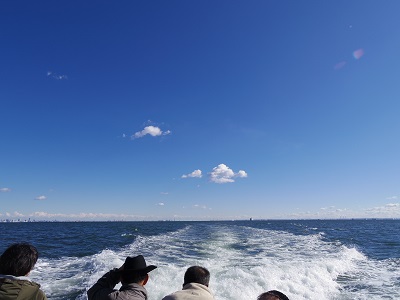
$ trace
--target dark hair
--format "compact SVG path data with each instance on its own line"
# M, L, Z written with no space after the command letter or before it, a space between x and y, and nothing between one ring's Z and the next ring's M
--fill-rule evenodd
M208 286L209 284L210 277L210 273L206 268L198 266L191 266L193 267L189 267L185 273L184 278L184 285L185 285L189 283L199 283Z
M147 273L140 273L134 272L122 271L121 274L121 282L125 284L134 283L139 283L145 280L147 276Z
M257 300L289 300L289 298L284 294L283 293L276 290L270 290L272 291L265 292L258 296Z
M33 268L37 261L38 257L38 252L36 248L32 245L25 243L18 243L12 245L8 247L0 257L0 273L4 275L23 276L27 275Z

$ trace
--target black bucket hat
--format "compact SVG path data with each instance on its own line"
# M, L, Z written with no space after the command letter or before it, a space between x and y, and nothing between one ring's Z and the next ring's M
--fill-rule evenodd
M135 257L127 257L124 264L124 268L123 271L126 272L136 272L140 274L146 274L151 271L157 268L157 266L151 265L147 266L144 257L141 255L139 255Z

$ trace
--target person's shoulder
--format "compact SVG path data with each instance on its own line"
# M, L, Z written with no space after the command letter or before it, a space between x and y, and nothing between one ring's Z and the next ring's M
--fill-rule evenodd
M176 295L176 291L175 293L168 295L161 299L164 300L175 300L177 299Z
M18 278L20 277L6 276L8 277L4 277L0 278L1 281L3 285L8 285L17 286L21 288L30 289L39 289L40 287L40 285L32 281L28 280L24 278L24 279Z
M18 290L19 297L23 299L41 300L45 300L47 299L45 293L40 289L40 285L37 283L32 281L26 280L22 280L18 279L14 280L8 279L3 279L3 290L7 291L7 290L11 291L12 290Z
M161 299L164 300L178 300L183 298L186 294L187 296L187 291L183 290L180 290L176 291L168 295Z
M182 291L185 292L195 295L202 298L203 299L214 299L214 297L211 291L208 286L198 283L189 283L184 286Z
M43 300L47 299L46 295L45 294L40 288L40 284L37 283L32 281L24 281L22 282L21 283L21 294L23 294L30 295L31 299L38 300Z
M200 283L196 283L192 282L187 284L183 287L183 290L194 290L205 291L210 292L209 287Z
M36 297L35 300L47 300L47 298L44 292L40 289L38 289L36 293Z
M38 290L39 290L41 286L37 283L33 281L27 280L16 280L19 284L27 289Z

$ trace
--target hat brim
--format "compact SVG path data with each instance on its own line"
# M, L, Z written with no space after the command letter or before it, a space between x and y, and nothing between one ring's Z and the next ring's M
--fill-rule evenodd
M127 272L134 272L142 274L146 274L157 268L158 267L154 265L150 265L145 268L143 269L125 269L122 271Z

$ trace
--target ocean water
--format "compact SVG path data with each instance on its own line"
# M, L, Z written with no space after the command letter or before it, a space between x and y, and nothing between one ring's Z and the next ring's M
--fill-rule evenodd
M291 300L312 299L325 300L332 299L400 299L400 220L317 220L289 221L232 221L210 222L100 222L0 223L0 252L12 243L24 241L34 244L40 252L40 258L31 274L32 279L41 284L49 299L87 299L86 292L105 272L122 264L126 256L144 255L148 264L154 264L159 267L150 273L150 280L146 286L150 300L160 299L164 296L181 288L185 269L192 265L203 265L211 271L210 287L218 300L256 299L259 294L270 289L278 289L288 295Z

